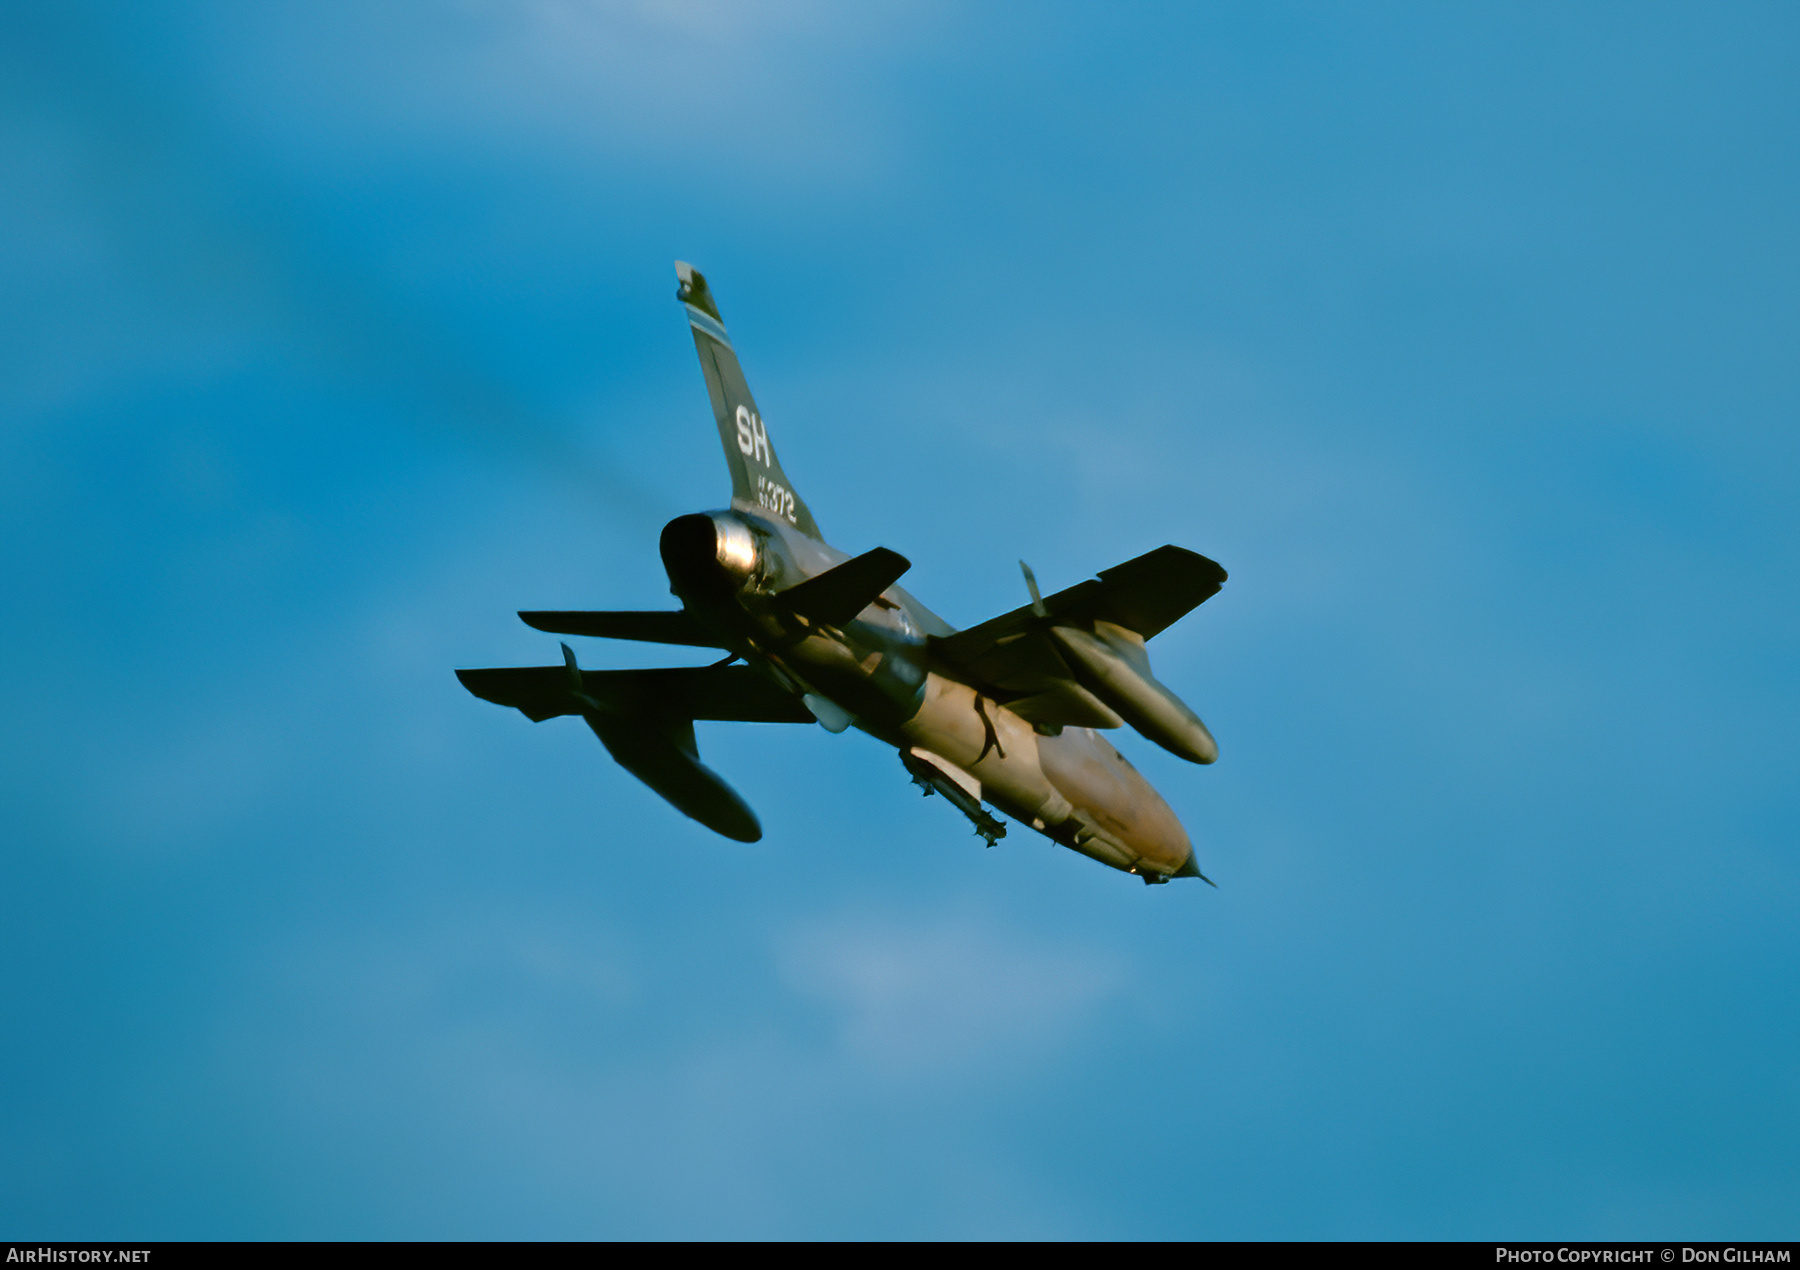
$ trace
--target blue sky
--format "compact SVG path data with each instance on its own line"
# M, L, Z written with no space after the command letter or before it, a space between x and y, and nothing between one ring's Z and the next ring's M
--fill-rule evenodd
M10 5L0 17L0 534L7 565L0 1007L0 1224L10 1237L1792 1237L1800 1201L1796 571L1797 15L1783 5L978 6L466 1L400 4ZM666 604L654 542L667 517L722 503L728 488L670 266L678 256L708 272L786 466L836 545L905 552L911 590L959 626L1021 603L1020 557L1056 588L1167 541L1204 551L1232 572L1224 592L1151 646L1161 675L1199 708L1223 746L1208 770L1120 740L1184 818L1218 887L1146 888L1020 830L991 852L872 740L809 728L703 726L701 751L759 810L767 837L753 848L711 837L623 775L573 720L534 725L464 694L450 669L554 660L514 609ZM586 642L584 665L682 664L681 653Z

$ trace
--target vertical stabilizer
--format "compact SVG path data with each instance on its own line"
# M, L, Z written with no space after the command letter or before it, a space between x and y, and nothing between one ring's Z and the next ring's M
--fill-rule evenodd
M675 263L679 281L677 297L685 306L732 478L733 502L753 507L785 520L813 538L821 537L815 520L781 467L764 422L751 395L738 360L704 276L684 261Z

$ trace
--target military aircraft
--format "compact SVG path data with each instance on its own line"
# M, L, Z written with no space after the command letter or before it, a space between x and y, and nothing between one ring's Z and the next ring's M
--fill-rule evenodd
M677 517L661 533L660 552L679 611L523 611L520 619L543 632L710 648L727 654L720 662L689 668L584 671L565 642L562 666L457 670L469 692L538 720L580 714L615 760L679 811L727 838L751 843L763 832L755 814L729 784L699 760L694 722L819 723L836 734L852 726L896 748L914 783L955 805L990 847L1007 832L985 803L1065 846L1152 884L1201 874L1185 830L1165 801L1098 731L1127 725L1170 752L1199 765L1215 762L1218 746L1198 715L1152 675L1145 642L1219 591L1227 575L1215 561L1168 544L1045 598L1022 560L1029 604L958 632L896 584L911 564L883 546L853 557L829 545L778 460L705 277L679 261L677 297L685 308L733 482L729 508Z

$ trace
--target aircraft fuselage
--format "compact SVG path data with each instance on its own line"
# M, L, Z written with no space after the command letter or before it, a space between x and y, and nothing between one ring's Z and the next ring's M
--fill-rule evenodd
M989 806L1061 844L1151 883L1201 877L1187 834L1164 800L1096 729L1128 727L1175 756L1203 766L1218 759L1218 745L1199 716L1152 672L1147 642L1218 592L1228 575L1218 563L1175 543L1159 546L1045 597L1021 561L1029 602L958 632L897 585L911 563L885 546L852 557L830 546L780 461L705 276L677 261L677 293L691 332L732 486L728 509L677 517L662 530L661 555L681 611L531 609L518 616L545 632L723 650L731 656L712 665L636 670L584 670L565 642L562 665L458 669L457 677L472 694L538 721L575 714L583 718L615 761L679 811L726 838L751 843L763 835L757 815L730 784L701 760L694 724L702 720L854 727L896 748L913 782L949 801L990 845L1008 831Z
M835 626L811 620L784 604L780 594L849 560L848 555L754 507L736 504L731 509L676 518L663 530L661 551L672 589L688 613L728 649L803 698L819 720L834 731L850 725L899 749L913 769L955 799L954 785L1056 841L1113 867L1157 881L1192 869L1189 837L1166 802L1108 741L1090 727L1041 728L976 690L933 655L931 641L955 630L899 586L891 586L853 618Z

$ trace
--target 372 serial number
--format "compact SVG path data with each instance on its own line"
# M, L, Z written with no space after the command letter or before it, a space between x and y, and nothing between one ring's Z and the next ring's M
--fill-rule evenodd
M786 519L791 523L797 523L795 510L796 504L795 495L784 486L759 476L757 483L757 493L759 505Z

